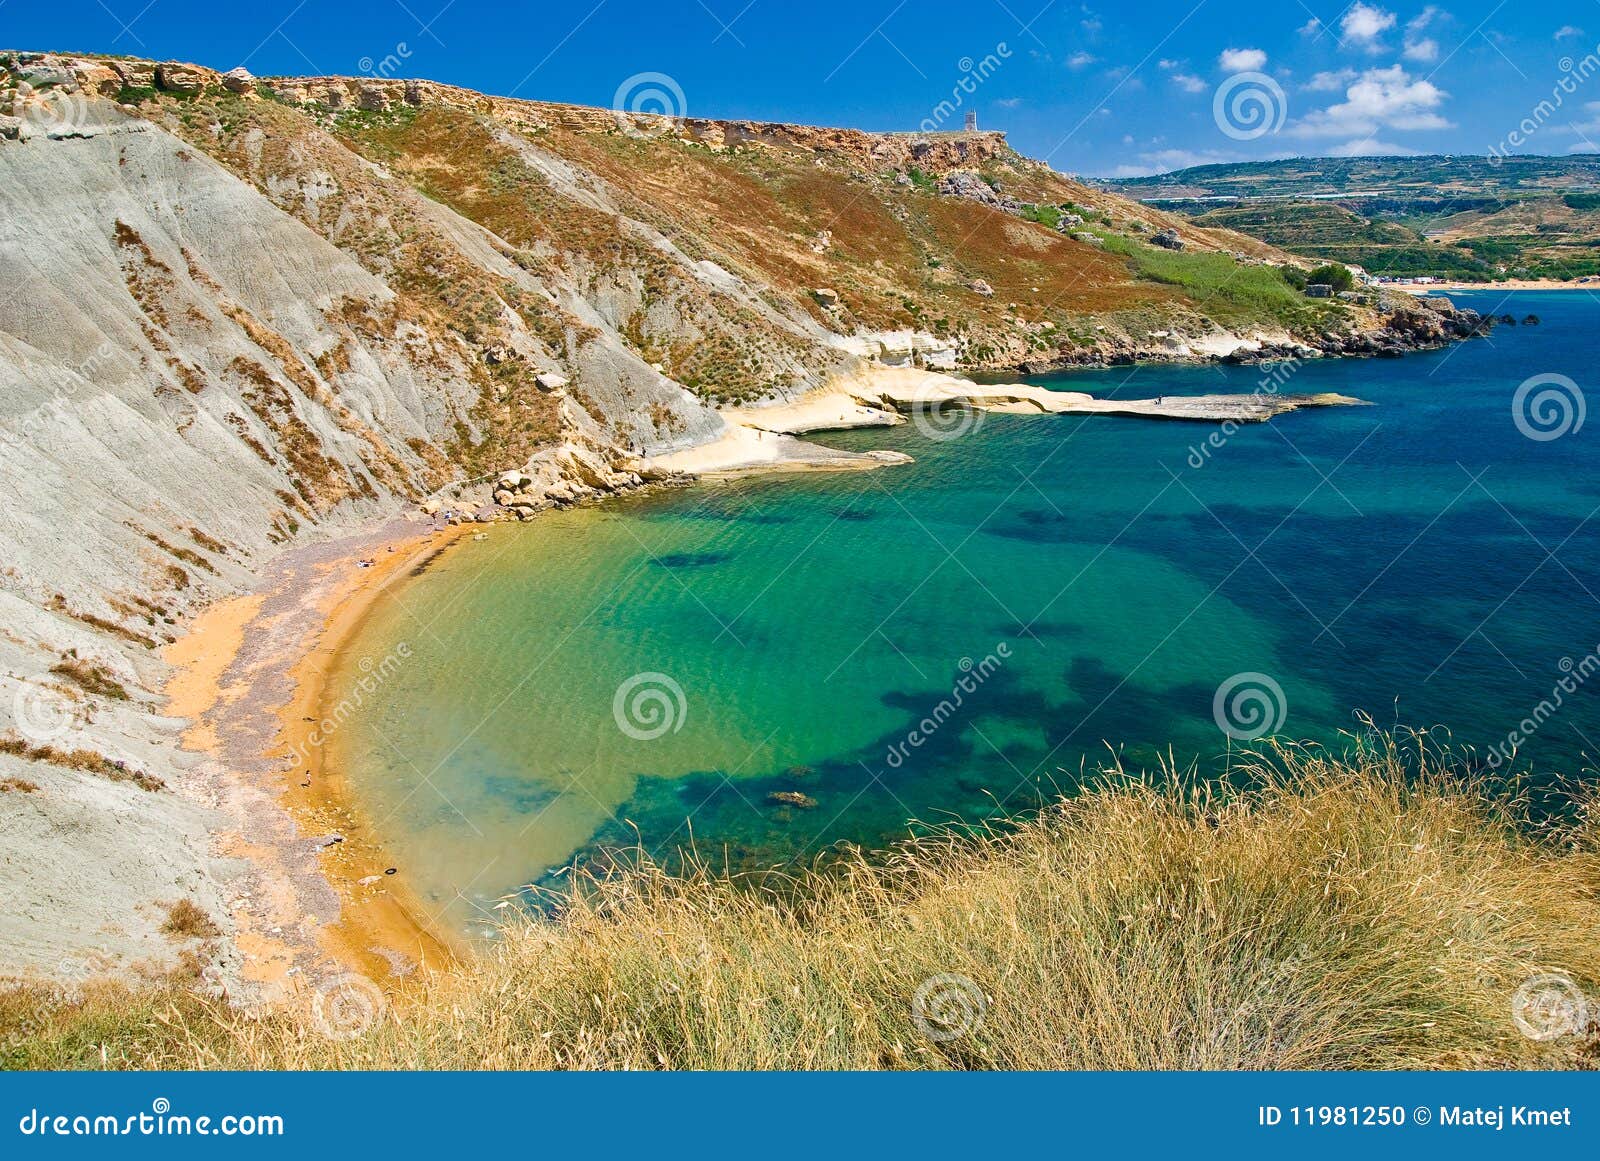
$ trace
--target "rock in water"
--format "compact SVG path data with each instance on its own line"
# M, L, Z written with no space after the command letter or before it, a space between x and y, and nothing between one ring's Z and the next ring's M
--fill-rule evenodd
M784 791L775 791L768 794L767 799L771 803L805 809L811 809L817 806L817 800L813 797L798 791L786 790Z

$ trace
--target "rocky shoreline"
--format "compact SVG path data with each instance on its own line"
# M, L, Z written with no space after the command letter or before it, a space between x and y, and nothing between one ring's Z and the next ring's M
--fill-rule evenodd
M571 440L536 455L526 466L500 472L492 480L451 487L452 503L434 497L421 505L422 514L453 524L534 518L540 511L593 501L649 487L685 486L699 479L762 472L868 470L910 461L900 452L845 452L792 438L802 434L896 425L911 417L956 407L1026 414L1104 414L1210 423L1261 422L1304 407L1361 405L1364 401L1342 395L1262 393L1196 396L1149 400L1112 400L1025 384L982 384L932 370L868 363L803 396L762 406L724 410L725 431L706 442L665 454L634 456L600 444ZM1020 364L1015 370L1025 375L1137 363L1258 365L1322 358L1393 358L1487 335L1498 319L1456 306L1448 297L1401 297L1376 331L1323 335L1317 343L1239 338L1230 349L1183 355L1143 350Z
M1488 335L1499 319L1459 306L1443 295L1424 297L1385 292L1379 296L1371 326L1346 332L1330 331L1303 338L1267 338L1219 355L1187 356L1126 342L1105 340L1091 348L1062 348L1049 358L1024 360L1013 368L1020 374L1035 375L1070 369L1136 365L1143 362L1220 362L1228 364L1252 364L1306 358L1395 358L1411 353L1440 349L1454 343Z

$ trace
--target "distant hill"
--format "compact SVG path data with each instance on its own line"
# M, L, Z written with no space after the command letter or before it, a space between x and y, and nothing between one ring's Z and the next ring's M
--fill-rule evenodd
M1359 263L1374 273L1407 276L1430 274L1485 281L1503 277L1575 278L1600 274L1600 155L1489 158L1438 155L1400 158L1305 158L1194 167L1156 176L1100 181L1101 186L1170 211L1185 213L1202 225L1236 230L1309 257Z

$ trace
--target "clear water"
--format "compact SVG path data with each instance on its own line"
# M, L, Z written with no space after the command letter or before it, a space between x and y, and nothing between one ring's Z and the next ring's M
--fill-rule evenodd
M335 754L414 887L455 922L469 926L501 897L605 846L639 842L663 857L684 846L736 868L772 866L846 840L875 843L904 834L911 820L976 819L1024 805L1115 753L1136 768L1165 755L1211 768L1238 744L1218 727L1216 693L1235 674L1266 674L1283 692L1267 708L1282 735L1334 742L1362 710L1382 724L1449 727L1459 744L1488 748L1506 737L1600 641L1600 489L1594 471L1600 419L1553 441L1527 439L1513 421L1513 394L1529 375L1553 372L1592 382L1600 304L1584 293L1456 295L1479 309L1539 314L1542 326L1498 329L1491 339L1401 360L1307 362L1282 385L1283 391L1340 391L1374 406L1304 411L1226 434L1211 426L1112 418L986 416L969 435L934 443L909 426L820 437L837 447L905 449L916 464L872 473L769 478L689 489L503 527L448 554L379 609L341 659L345 683L405 641L411 653L335 737ZM1070 388L1138 397L1257 389L1266 369L1150 367L1045 377ZM1600 678L1579 690L1520 747L1519 764L1537 771L1587 772L1600 736ZM642 673L635 718L617 690ZM806 795L804 806L768 799L782 790ZM1224 719L1249 734L1254 719Z

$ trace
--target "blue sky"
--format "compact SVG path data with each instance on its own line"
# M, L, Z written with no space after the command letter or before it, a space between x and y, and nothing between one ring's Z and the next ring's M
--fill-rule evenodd
M266 0L239 6L181 0L94 0L49 4L0 0L0 42L9 47L111 52L187 60L225 69L242 63L256 74L364 72L425 77L501 94L684 113L892 129L959 125L963 111L975 109L983 126L1008 130L1013 146L1064 171L1096 175L1145 173L1195 163L1296 155L1600 151L1600 1L1438 3L1190 0L1084 4L1049 0L686 0L599 0L530 4L456 0Z

